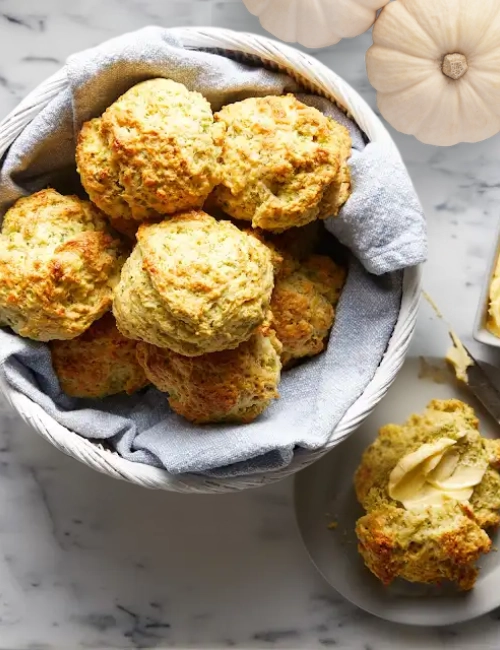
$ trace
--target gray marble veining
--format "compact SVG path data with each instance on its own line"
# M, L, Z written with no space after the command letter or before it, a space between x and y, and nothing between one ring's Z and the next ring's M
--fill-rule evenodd
M256 492L222 496L187 496L150 492L101 476L59 453L38 437L0 400L0 648L159 648L163 647L332 648L359 650L479 649L500 647L500 614L496 612L475 622L442 630L411 629L379 621L346 603L321 581L303 551L293 519L291 480ZM500 135L482 143L440 149L420 144L412 138L393 132L427 212L430 236L430 260L426 270L426 287L459 333L479 357L500 362L490 351L470 341L474 315L500 212ZM95 45L114 35L148 25L210 25L263 33L256 19L248 14L240 0L0 0L0 117L6 114L37 84L60 67L69 53ZM366 78L363 55L371 41L369 34L315 53L318 59L338 72L375 108L375 95ZM423 311L413 345L414 353L428 352L433 333L428 316Z

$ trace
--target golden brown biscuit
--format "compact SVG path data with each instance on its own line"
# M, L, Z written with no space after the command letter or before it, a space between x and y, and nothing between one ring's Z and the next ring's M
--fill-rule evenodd
M125 338L118 331L112 314L108 313L77 338L70 341L53 341L50 345L53 367L63 391L70 396L84 398L101 398L123 392L131 394L146 386L149 382L137 360L136 353L137 342Z
M491 541L487 534L480 528L467 508L460 504L451 502L439 508L430 507L425 510L413 511L386 505L370 512L357 521L356 530L359 543L358 549L367 567L384 585L389 585L397 578L402 578L411 582L439 584L446 580L454 582L460 590L470 590L474 585L479 571L475 565L481 555L490 551Z
M22 336L42 341L57 339L69 339L77 337L110 308L113 288L118 282L124 254L124 246L111 231L103 214L93 205L74 196L63 196L50 188L20 200L5 214L0 241L0 321Z
M84 124L79 134L76 151L76 163L82 184L92 202L96 204L112 221L117 230L125 234L134 233L138 226L137 222L153 218L158 215L146 205L134 202L128 202L125 192L120 180L120 169L118 160L102 130L102 118L96 118Z
M120 198L130 207L133 219L149 219L156 213L164 215L201 207L219 179L219 167L217 162L220 151L214 143L213 135L214 125L210 104L200 93L190 91L183 85L167 79L158 78L142 82L131 88L107 109L102 118L100 134L111 153L114 168L117 172ZM79 168L86 170L85 161L80 161ZM96 163L99 168L106 162L104 158Z
M346 278L345 270L330 259L323 256L314 256L299 266L289 274L278 275L271 300L272 326L283 346L282 361L284 366L288 366L294 361L304 357L317 355L325 349L328 335L334 323L336 305Z
M474 514L474 518L481 527L488 530L497 528L500 524L500 475L497 468L489 467L486 471L482 481L475 489L470 501L471 508Z
M432 400L422 414L412 415L404 425L389 424L381 428L377 438L365 451L355 475L355 486L357 497L367 514L358 521L356 529L360 552L371 571L387 585L398 576L414 582L438 583L445 579L453 581L462 589L472 589L477 576L476 561L481 553L489 552L491 542L483 529L497 528L500 523L500 476L497 470L500 446L496 442L482 438L479 432L479 423L471 407L458 400ZM441 465L441 457L431 466L426 469L422 463L412 466L409 459L426 446L435 445L443 441L451 442L446 475L432 476L432 470ZM406 459L405 495L402 502L391 498L390 484L394 485L394 469L403 467L402 459ZM429 490L425 491L419 472L425 469L430 477L431 487L446 494L436 501ZM465 487L467 494L459 492ZM450 486L442 481L447 478ZM427 462L431 459L421 456Z
M157 214L143 206L130 205L124 200L124 192L119 179L118 162L101 131L102 121L100 117L84 123L79 135L76 150L76 163L82 184L92 202L108 217L114 229L134 241L140 221L157 218Z
M351 148L351 140L347 129L314 108L306 106L292 95L276 97L252 98L226 106L214 116L217 124L215 143L221 148L221 183L215 190L212 198L220 208L235 218L252 221L252 226L276 232L304 225L317 219L336 215L348 196L350 184L347 163Z
M138 243L123 268L120 282L115 291L113 308L119 329L125 336L170 349L186 356L194 356L236 347L251 336L267 315L273 284L273 270L270 251L255 238L243 232L227 221L218 221L200 210L176 215L158 224L141 226L138 232Z
M240 227L241 221L240 224L235 224L248 235L254 237L268 249L270 253L275 276L277 275L290 274L296 267L296 261L290 256L285 253L283 253L267 238L262 230L258 229Z
M300 267L301 271L307 278L313 282L316 288L335 308L338 303L346 280L346 268L337 264L329 257L324 255L312 255L302 261Z
M296 265L296 261L292 261L292 257L286 251L283 246L283 250L279 249L270 236L270 233L263 231L262 229L249 227L248 222L246 221L235 219L220 209L213 198L213 192L208 198L204 205L203 210L216 219L230 221L241 230L257 239L269 249L275 274L282 273L289 273Z
M478 430L479 423L472 408L457 400L432 400L423 413L411 415L403 425L389 424L381 428L376 439L365 451L355 475L355 487L358 500L365 509L370 509L370 493L372 489L379 489L385 494L391 471L404 455L415 450L424 443L429 443L444 436L455 439L461 431L469 431L467 445L473 448L475 454L483 453L489 458L489 449L484 445ZM385 498L390 499L387 493Z
M138 343L138 358L150 381L160 390L169 394L169 404L174 411L188 420L197 424L221 422L234 422L249 423L256 419L279 395L277 389L280 379L281 364L279 355L281 347L272 331L262 329L235 349L205 355L194 358L185 357L168 350L142 343Z
M492 442L481 437L479 430L479 422L472 408L459 400L432 400L422 414L414 414L403 425L389 424L380 429L377 439L365 451L355 475L355 487L358 500L368 511L385 503L396 505L387 492L387 487L391 471L402 457L415 450L424 443L430 443L444 436L454 439L465 431L468 435L457 442L456 447L464 459L471 458L471 464L481 457L491 467L491 471L487 471L481 483L475 489L470 502L478 523L484 527L497 527L500 523L500 495L498 491L500 476L496 470L498 458L493 452L495 446Z
M318 218L323 219L337 215L340 209L346 202L349 198L351 194L351 176L349 167L347 163L351 155L352 145L349 133L347 138L343 137L338 139L340 166L337 178L326 190L320 205L320 209Z

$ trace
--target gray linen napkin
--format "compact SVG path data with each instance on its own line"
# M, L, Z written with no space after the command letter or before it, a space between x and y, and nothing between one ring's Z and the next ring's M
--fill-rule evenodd
M77 400L62 394L53 370L47 345L22 339L7 329L0 329L0 371L9 384L32 399L64 426L90 439L107 440L124 458L165 468L174 474L197 473L219 477L261 473L288 465L295 455L322 448L349 407L360 396L372 378L385 351L398 316L402 287L402 269L425 261L427 249L424 217L408 174L395 154L376 143L369 143L358 127L325 98L301 94L299 98L343 122L351 132L354 149L352 158L353 194L339 216L326 221L327 228L350 249L348 280L339 305L327 352L284 374L280 389L281 397L255 422L246 426L227 425L193 426L170 411L166 397L151 387L132 397L117 396L101 400ZM280 72L235 60L227 53L185 50L168 30L151 26L68 58L66 69L69 86L38 115L13 144L3 159L0 174L0 215L17 199L50 184L61 191L81 191L74 167L75 135L84 121L99 114L126 89L144 79L159 76L171 78L205 94L216 111L223 105L250 96L301 92L295 81Z

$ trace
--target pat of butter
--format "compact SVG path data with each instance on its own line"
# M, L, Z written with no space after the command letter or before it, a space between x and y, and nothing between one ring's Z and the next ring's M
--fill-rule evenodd
M467 369L474 364L469 356L462 343L456 334L450 330L450 335L453 341L453 346L447 351L446 359L454 368L457 379L466 383L468 382L467 373Z
M407 510L411 509L442 505L448 499L463 502L469 500L475 488L482 480L487 468L487 463L482 461L474 466L460 464L460 455L453 448L457 441L449 438L444 437L434 442L421 445L418 449L402 458L391 472L389 479L388 491L391 498L402 503Z
M466 488L459 490L442 490L435 488L427 483L422 490L413 498L406 499L403 503L405 509L409 510L429 507L430 506L442 506L449 500L461 502L467 502L473 494L474 488Z
M429 484L439 489L446 490L456 490L472 488L479 484L482 480L487 468L487 462L471 466L459 465L454 472L444 479L435 479L432 473L429 475L427 480Z
M413 499L425 486L429 472L433 470L442 459L444 452L457 443L452 438L442 438L433 443L427 443L422 445L415 451L401 458L390 474L388 490L391 498L404 503L406 499Z

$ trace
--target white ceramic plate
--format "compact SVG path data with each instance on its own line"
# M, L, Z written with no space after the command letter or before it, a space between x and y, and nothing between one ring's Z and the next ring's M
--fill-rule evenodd
M326 581L350 602L378 617L398 623L427 626L442 626L470 620L500 606L500 552L491 552L480 561L481 571L475 587L471 592L461 593L452 588L417 585L401 580L386 588L369 572L358 553L354 529L356 520L364 513L356 499L353 486L353 476L363 451L375 438L379 427L390 422L401 423L412 413L422 411L431 399L459 398L473 406L481 422L481 434L487 437L500 437L500 428L469 393L460 387L442 360L430 358L425 362L417 358L408 358L395 383L373 413L352 436L315 464L298 474L295 480L295 504L297 520L302 537L311 559ZM337 524L336 530L328 530L328 524L334 520Z

